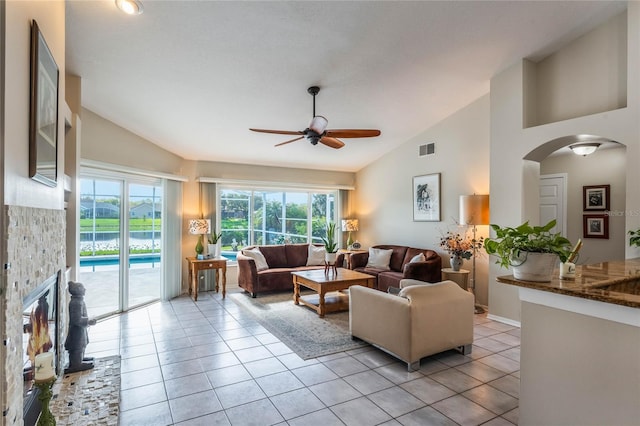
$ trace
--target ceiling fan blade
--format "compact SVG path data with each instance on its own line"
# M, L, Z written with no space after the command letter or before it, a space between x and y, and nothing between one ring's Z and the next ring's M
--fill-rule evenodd
M321 143L332 148L338 149L344 147L345 143L333 137L323 136L320 140Z
M325 117L321 116L315 116L309 125L309 129L310 129L319 135L323 134L328 124L328 121Z
M374 129L332 129L326 131L326 135L331 137L350 138L375 137L381 134L380 130Z
M250 128L249 130L256 132L269 133L275 134L294 135L300 135L303 133L300 131L296 131L276 130L260 129Z
M301 136L284 142L279 143L273 146L279 146L287 144L304 138L304 136Z

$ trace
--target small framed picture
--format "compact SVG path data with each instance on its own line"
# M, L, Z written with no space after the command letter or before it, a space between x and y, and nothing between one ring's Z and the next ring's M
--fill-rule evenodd
M583 215L583 238L592 238L609 239L609 217L606 215L592 215Z
M610 196L610 185L597 185L593 186L583 186L583 211L602 211L609 210Z
M440 221L440 173L431 174L413 177L413 221Z

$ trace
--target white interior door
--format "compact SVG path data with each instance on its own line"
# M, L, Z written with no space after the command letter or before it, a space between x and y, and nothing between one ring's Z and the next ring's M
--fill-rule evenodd
M566 226L567 204L566 198L567 178L567 174L561 174L541 175L539 184L540 212L540 224L543 225L554 219L557 223L553 232L559 232L566 237Z

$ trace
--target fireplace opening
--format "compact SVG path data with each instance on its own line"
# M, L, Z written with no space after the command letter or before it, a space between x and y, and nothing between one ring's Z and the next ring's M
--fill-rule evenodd
M55 275L51 276L23 299L23 309L22 313L23 325L23 378L24 382L23 393L23 411L24 425L35 425L41 410L41 404L37 397L39 392L38 388L34 386L34 370L35 356L41 353L48 352L54 352L54 365L56 369L56 374L59 374L58 351L58 338L60 334L58 299L59 282L61 278L61 270Z

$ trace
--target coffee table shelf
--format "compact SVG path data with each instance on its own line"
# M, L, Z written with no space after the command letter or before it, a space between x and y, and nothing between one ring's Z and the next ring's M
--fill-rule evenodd
M339 291L345 290L354 285L361 285L372 288L375 281L375 277L370 275L342 268L338 268L334 271L315 270L292 272L294 288L294 301L296 305L302 304L316 311L321 318L328 312L333 312L345 310L349 309L348 295ZM316 292L316 294L304 296L300 296L300 286L308 288Z

